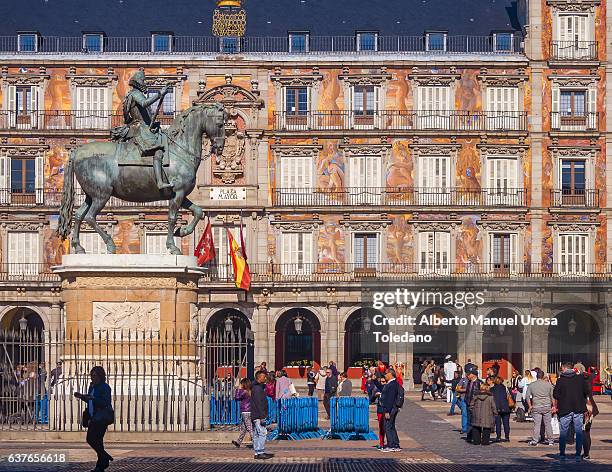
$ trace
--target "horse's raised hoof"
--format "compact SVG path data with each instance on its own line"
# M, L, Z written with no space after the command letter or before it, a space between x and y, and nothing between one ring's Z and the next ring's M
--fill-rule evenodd
M174 248L169 248L171 256L172 255L182 255L182 251L178 248L176 247L172 247Z
M107 253L110 254L115 254L116 252L116 247L114 243L112 244L107 244Z
M84 248L79 244L72 246L73 252L73 254L85 254L86 252Z
M192 231L189 231L186 225L177 229L174 234L175 236L184 237L190 234L191 234Z

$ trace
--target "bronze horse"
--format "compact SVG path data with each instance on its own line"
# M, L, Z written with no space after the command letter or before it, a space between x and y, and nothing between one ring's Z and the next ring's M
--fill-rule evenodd
M187 198L195 187L197 170L201 161L203 134L211 140L211 154L222 152L225 141L225 125L227 114L220 103L210 105L195 105L180 114L165 132L168 137L169 166L165 168L166 175L173 188L160 191L157 187L152 166L132 165L120 165L119 153L137 152L135 145L112 142L95 142L82 145L72 151L65 174L58 229L58 233L62 239L66 239L69 233L74 204L74 175L86 195L84 203L74 212L74 224L71 237L71 248L74 253L86 253L79 240L81 222L85 220L103 239L110 254L115 253L116 247L112 237L97 224L96 217L112 196L131 202L149 202L163 200L169 200L167 241L166 246L174 256L182 254L174 241L175 229L179 208L189 209L193 215L192 221L177 232L177 236L183 237L192 233L203 214L202 209Z

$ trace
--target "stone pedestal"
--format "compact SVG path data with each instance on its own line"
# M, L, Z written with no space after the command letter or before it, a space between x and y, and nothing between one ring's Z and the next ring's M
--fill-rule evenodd
M60 275L62 282L62 298L65 308L65 322L66 332L85 331L104 334L114 330L169 333L186 333L190 327L191 306L197 302L197 281L202 272L194 256L150 255L131 254L91 255L72 254L63 256L62 265L54 268L54 272Z

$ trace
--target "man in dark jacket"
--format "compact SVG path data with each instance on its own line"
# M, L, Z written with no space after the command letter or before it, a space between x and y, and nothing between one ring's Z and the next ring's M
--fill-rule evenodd
M384 417L384 426L387 439L387 447L380 449L384 452L397 452L401 451L399 440L395 425L396 417L399 411L397 404L400 393L398 389L402 388L398 383L396 379L396 372L392 369L387 369L385 376L387 382L382 390L381 401Z
M559 447L561 460L565 460L565 451L568 433L571 424L573 423L576 434L575 447L576 445L576 461L580 462L583 442L583 415L587 411L586 400L590 393L587 384L582 376L577 374L573 369L573 364L567 362L562 365L563 370L557 382L553 391L553 396L557 401L557 408L560 426Z
M268 432L265 426L265 421L268 415L268 407L267 398L265 390L265 385L267 381L267 374L262 371L258 371L255 376L256 380L252 386L250 407L251 411L251 420L253 423L253 447L255 454L255 459L269 459L274 456L265 452L265 444Z
M474 396L478 394L480 390L480 386L481 382L478 378L477 374L478 374L477 366L471 363L469 370L466 365L467 384L465 388L465 392L463 398L464 403L468 406L467 411L467 441L471 443L472 437L471 414L469 407Z
M336 376L334 376L332 371L329 367L326 370L326 375L324 387L324 394L323 401L324 407L326 411L326 419L330 419L330 399L337 395L338 380Z

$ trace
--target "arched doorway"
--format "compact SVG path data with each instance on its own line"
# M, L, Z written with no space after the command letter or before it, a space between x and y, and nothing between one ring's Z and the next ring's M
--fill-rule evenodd
M486 325L483 330L482 349L482 371L484 372L489 365L497 361L500 366L500 376L506 378L510 377L513 369L522 372L523 342L523 335L521 325L510 325L501 323L498 325ZM500 308L492 311L486 316L489 318L502 320L507 319L514 319L515 313L507 309Z
M275 331L275 370L281 369L287 366L294 366L305 365L304 361L320 364L321 360L321 344L320 331L321 329L319 321L315 314L308 310L300 308L294 308L289 310L280 317L276 324Z
M600 330L596 320L591 314L576 310L567 310L556 315L558 325L549 327L548 342L548 372L557 374L563 362L580 362L587 367L594 366L599 367Z
M379 331L384 335L388 334L388 325L374 326L372 322L373 315L381 313L373 309L368 310L358 309L349 316L345 324L344 349L344 359L345 361L344 370L348 370L349 367L353 367L356 363L371 362L374 366L377 360L381 360L387 364L389 361L389 347L388 343L377 343L374 335L371 331Z
M22 331L27 333L42 332L44 329L44 323L40 315L33 310L27 307L17 307L10 310L2 317L0 324L0 330L18 332Z
M427 335L431 336L431 342L417 342L413 343L413 378L415 383L421 384L421 367L424 361L433 360L437 365L444 364L446 355L451 355L453 360L457 359L458 333L457 326L437 326L432 323L437 318L449 318L453 316L446 310L439 308L431 308L417 316L414 332L415 335Z
M234 384L233 380L237 377L241 378L252 376L254 347L252 340L251 325L249 319L239 310L228 308L219 311L213 315L207 323L206 333L205 375L209 383L217 388L231 389Z

